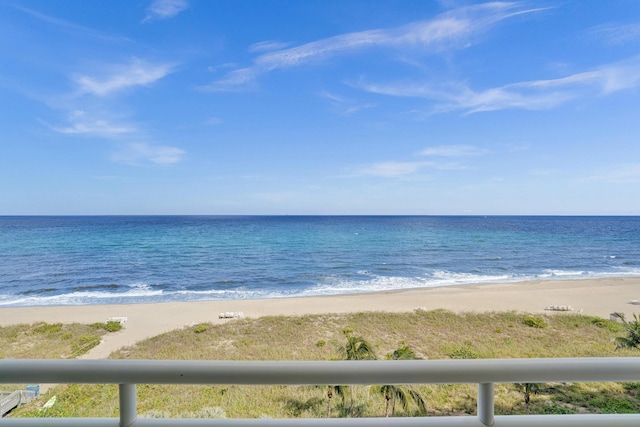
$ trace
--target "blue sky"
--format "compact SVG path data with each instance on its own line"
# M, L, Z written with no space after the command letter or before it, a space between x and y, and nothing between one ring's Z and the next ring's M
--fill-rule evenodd
M0 214L486 214L640 215L640 2L633 0L530 1L526 2L295 0L251 1L237 0L0 1Z

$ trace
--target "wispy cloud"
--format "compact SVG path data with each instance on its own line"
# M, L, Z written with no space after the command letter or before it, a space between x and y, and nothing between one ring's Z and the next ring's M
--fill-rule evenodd
M465 84L458 82L450 82L439 85L431 82L423 83L372 84L361 82L353 86L371 93L401 97L417 97L433 101L432 112L457 111L472 113L509 109L520 109L539 110L550 109L580 97L606 95L622 90L634 88L640 85L640 56L628 60L606 65L592 70L567 76L562 78L522 82L481 90L474 90Z
M69 33L84 37L89 37L102 40L119 42L128 41L130 40L128 38L121 36L116 36L103 33L91 28L79 25L63 19L48 15L39 12L25 7L13 4L13 7L41 21L59 28Z
M420 169L431 164L427 162L408 162L388 161L384 162L375 163L360 168L355 171L355 175L360 176L362 175L392 178L413 174L417 172Z
M77 110L69 114L67 118L69 125L60 127L48 126L53 130L60 133L70 135L75 135L94 136L111 139L118 138L124 135L136 132L136 128L127 124L119 124L109 120L95 117L82 110Z
M347 98L330 92L324 91L318 95L323 98L328 99L333 106L338 112L340 114L347 116L358 112L363 110L375 108L379 104L373 103L359 103Z
M599 181L617 184L623 184L636 183L640 182L640 163L626 163L612 166L597 173L585 179L586 182L595 181Z
M189 7L187 0L154 0L147 9L147 14L142 23L154 20L164 20L175 16Z
M484 151L475 146L469 145L442 145L436 146L429 147L417 153L422 156L451 157L459 157L474 156L479 155L484 153Z
M166 76L172 72L174 66L167 64L155 64L144 61L134 57L128 64L122 65L115 65L107 67L100 77L77 74L71 77L78 86L80 93L86 93L98 96L105 96L136 86L147 86Z
M599 38L610 44L621 44L629 42L635 42L640 41L640 22L625 24L606 24L593 27L589 30L590 34Z
M95 137L113 141L121 147L111 157L113 161L131 165L172 165L183 160L186 151L176 147L138 142L150 139L149 129L141 129L130 122L120 108L115 107L113 98L107 96L123 92L127 89L143 86L148 86L172 72L172 66L165 64L155 64L135 58L127 64L105 66L103 71L91 76L84 74L74 74L71 79L77 84L77 89L71 94L61 97L64 101L56 103L57 108L70 111L67 115L65 125L48 127L59 133L81 137Z
M235 70L204 88L213 91L223 91L242 90L255 84L255 79L262 74L278 69L294 67L323 60L333 56L348 54L362 50L381 47L395 49L417 48L431 52L437 52L446 48L457 47L463 48L472 43L473 37L486 30L500 21L521 14L536 12L543 9L526 9L519 3L491 2L457 9L438 16L430 20L414 22L400 27L389 29L377 29L338 35L289 48L276 50L257 56L251 66Z
M178 163L184 158L185 151L179 148L170 146L153 145L145 143L129 143L125 148L113 155L113 160L117 162L132 165L141 165L146 163L150 163L156 165L170 165Z
M265 41L259 42L249 46L248 51L251 52L263 52L280 50L287 47L292 43L288 43L275 41L268 40L270 41Z
M351 176L373 176L387 178L395 178L414 175L425 169L445 171L461 170L468 169L468 166L456 159L460 158L480 155L486 152L476 146L460 144L458 145L442 145L429 147L417 153L416 156L425 157L429 157L429 160L409 161L390 161L378 162L356 168Z

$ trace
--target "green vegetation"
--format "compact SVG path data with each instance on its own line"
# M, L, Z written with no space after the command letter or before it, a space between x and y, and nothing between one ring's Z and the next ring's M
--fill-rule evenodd
M381 313L335 314L233 320L220 325L206 324L206 328L198 325L158 336L120 350L110 357L117 359L239 360L324 360L369 358L368 354L386 354L388 359L419 358L431 359L464 358L593 357L638 356L638 349L616 348L614 342L621 332L614 322L598 321L593 317L564 313L536 317L548 325L543 328L527 326L524 319L534 317L516 313L458 314L442 310L430 311L417 310L411 313ZM341 386L251 386L149 385L141 384L137 386L138 413L169 417L196 417L211 411L224 414L229 418L375 416L418 416L423 413L420 405L407 390L420 394L428 416L475 414L477 386L464 384L446 385L395 385L405 391L406 407L398 394L393 414L393 389ZM496 414L551 413L607 413L640 412L640 383L582 383L578 384L542 383L535 395L531 389L527 405L523 400L524 390L513 384L496 384ZM59 385L40 401L17 410L13 416L39 416L38 407L51 395L57 395L56 405L47 411L47 416L115 417L118 410L117 385ZM58 342L69 342L94 332L90 328L81 333L66 331L67 325L53 335L71 333L73 337ZM46 333L37 334L31 330L31 336L47 338Z
M104 323L98 323L89 325L56 323L52 324L40 322L32 325L17 325L0 327L0 358L29 358L33 359L52 358L74 358L85 353L100 343L101 337L105 334L121 328L120 324L116 322ZM120 327L116 329L111 323L115 323Z
M340 360L349 360L353 361L362 360L375 360L376 356L372 345L361 336L354 336L352 328L346 328L342 331L346 339L346 343L342 344L334 341L333 343ZM351 417L355 416L355 409L354 390L356 386L350 386L348 389L350 393L350 401L349 414Z
M0 358L11 358L20 359L24 358L37 359L51 358L56 359L66 359L81 356L100 343L101 337L110 330L106 323L89 325L56 323L52 324L40 322L30 325L24 324L0 327ZM22 388L25 384L1 384L0 388L7 390Z
M523 323L528 326L530 327L539 328L545 328L548 326L544 319L538 317L528 316L523 319Z
M417 407L420 415L424 415L427 411L425 401L422 395L414 388L410 386L405 387L397 385L381 385L370 387L371 392L382 395L385 400L385 417L389 417L389 410L391 407L391 416L395 416L396 402L400 403L405 412L409 412L410 403L413 402ZM415 360L420 359L412 349L403 342L401 342L401 347L386 355L385 359L390 360Z
M208 330L210 326L209 324L198 324L194 326L193 327L193 331L196 333L202 333Z
M634 319L633 321L627 321L624 315L620 313L614 313L623 323L623 328L627 335L626 337L617 337L615 340L616 348L634 348L632 349L640 348L640 318L635 314L633 315Z
M542 384L534 383L515 383L515 387L523 394L525 407L528 414L530 411L530 404L531 396L538 393L542 389Z

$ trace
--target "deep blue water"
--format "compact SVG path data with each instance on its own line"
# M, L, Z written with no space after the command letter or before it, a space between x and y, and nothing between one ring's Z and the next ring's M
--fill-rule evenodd
M63 305L284 297L349 293L476 283L617 276L640 276L640 217L528 217L404 216L106 216L88 217L0 217L0 306Z

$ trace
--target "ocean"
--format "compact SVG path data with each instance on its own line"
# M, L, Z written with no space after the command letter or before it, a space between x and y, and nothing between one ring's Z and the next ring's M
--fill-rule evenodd
M628 276L640 276L640 217L448 216L123 216L29 217L0 217L0 307L21 306L113 304L206 300L271 298L352 293L484 283Z

